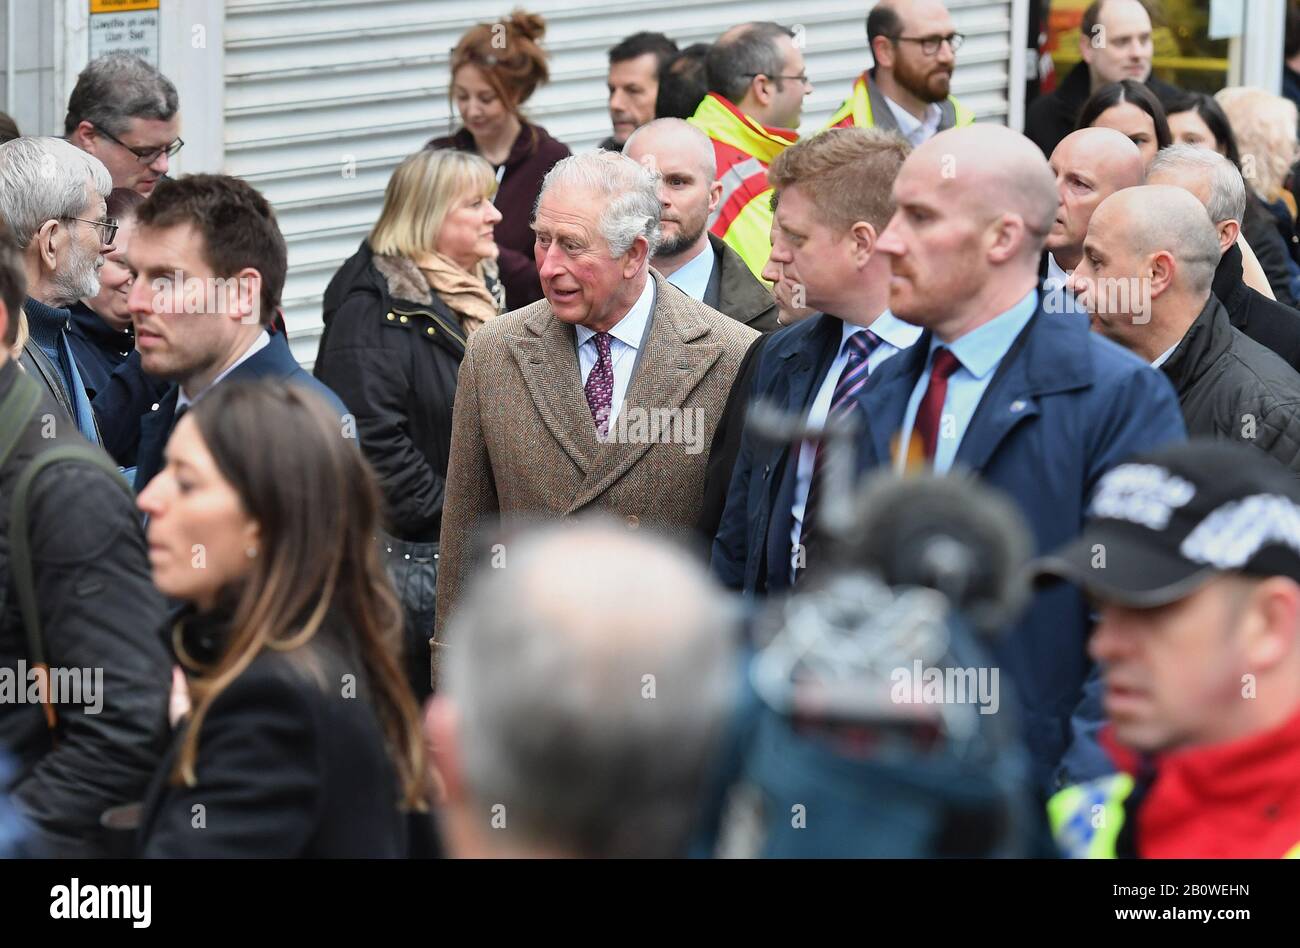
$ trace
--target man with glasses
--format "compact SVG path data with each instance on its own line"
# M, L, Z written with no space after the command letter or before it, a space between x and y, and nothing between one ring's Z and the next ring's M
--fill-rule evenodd
M974 123L974 114L949 94L956 53L964 37L955 31L949 14L941 0L882 0L868 14L866 28L874 66L857 78L852 94L831 118L830 127L878 127L900 133L915 148L941 130Z
M151 65L133 55L113 53L92 61L81 73L69 100L64 133L70 143L99 159L110 172L113 188L129 188L147 197L169 169L169 161L185 144L179 136L178 96L174 85Z
M31 376L42 385L87 439L100 444L99 427L69 341L70 305L99 293L98 273L116 235L116 222L106 217L106 199L111 189L110 174L101 162L60 138L20 138L0 145L0 212L14 233L22 253L28 295L23 307L29 335L20 360Z
M791 30L772 22L750 22L728 29L708 51L706 65L709 92L688 121L713 139L718 180L722 185L722 197L709 219L710 230L734 249L756 277L760 276L771 250L770 230L772 225L771 188L765 175L771 160L796 141L803 100L812 89L806 75L802 53Z

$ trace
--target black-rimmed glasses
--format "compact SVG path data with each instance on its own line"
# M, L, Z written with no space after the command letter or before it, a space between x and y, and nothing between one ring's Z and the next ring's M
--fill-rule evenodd
M898 36L894 42L911 42L919 44L923 53L928 56L933 56L938 53L943 43L947 42L954 54L959 50L964 41L964 35L956 32L943 36L911 37Z
M99 231L103 245L112 245L119 227L119 222L113 218L107 218L103 220L92 220L73 217L66 217L65 220L70 220L82 222L94 225Z
M161 155L165 154L169 157L173 157L180 151L184 144L183 139L178 138L167 146L148 149L138 149L126 144L116 137L99 126L94 125L95 130L123 148L131 152L142 164L149 165L156 161Z

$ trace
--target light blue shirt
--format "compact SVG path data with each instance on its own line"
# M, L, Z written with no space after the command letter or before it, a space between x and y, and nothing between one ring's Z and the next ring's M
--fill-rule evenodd
M702 302L715 265L715 255L710 244L706 242L703 250L690 261L675 271L665 279L689 296Z
M609 432L614 431L614 425L630 383L638 349L641 344L654 301L654 278L648 276L643 291L626 315L609 331L611 338L610 358L614 381L609 417ZM578 324L576 331L578 344L577 348L581 381L584 386L599 357L594 331Z
M922 332L922 328L903 322L887 310L880 314L868 328L883 341L867 358L868 375L887 359L916 342ZM793 583L798 559L797 554L816 456L816 443L806 440L801 446L798 459L792 509L793 521L791 531L791 579ZM823 426L828 416L835 388L848 360L849 350L848 339L865 328L844 321L839 351L830 366L809 411L807 423L810 427Z
M902 428L904 434L897 462L900 473L905 466L916 415L929 383L935 349L946 345L962 365L949 377L945 401L942 409L933 467L936 473L945 473L950 469L968 426L998 366L1036 311L1038 304L1038 290L1033 289L1010 309L947 345L932 336L926 363L909 400Z

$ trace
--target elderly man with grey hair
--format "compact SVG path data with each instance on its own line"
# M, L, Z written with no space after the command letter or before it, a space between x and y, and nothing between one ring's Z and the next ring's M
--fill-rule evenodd
M29 295L23 307L29 334L20 362L76 424L79 432L94 444L100 441L94 412L68 339L71 316L68 308L82 298L92 297L99 292L98 271L111 247L117 227L106 216L106 199L113 185L103 163L58 138L20 138L0 145L0 210L20 245Z
M108 54L90 62L82 71L68 101L64 135L70 143L101 160L111 173L114 188L132 189L147 197L169 169L169 161L182 147L176 87L154 67L137 56L119 52Z
M681 119L660 118L638 128L626 141L621 152L658 175L661 211L661 240L651 264L672 284L690 296L763 333L778 327L776 302L770 290L752 274L741 257L719 237L708 230L708 222L721 200L723 187L716 179L716 159L712 142L703 132Z
M669 857L683 855L737 695L737 609L686 552L650 535L629 533L621 523L595 520L562 528L553 526L511 544L505 569L486 569L448 628L449 642L443 686L427 714L429 736L447 799L441 815L450 852L457 856Z
M454 610L464 579L488 535L484 520L499 517L504 526L521 517L563 518L585 510L602 510L623 520L629 529L654 525L679 538L691 538L701 508L709 449L739 364L758 333L676 290L649 266L660 237L661 204L654 174L620 153L600 152L572 156L557 163L545 177L535 213L535 255L545 299L492 320L471 337L459 374L446 486L437 593L437 629Z
M1222 248L1220 235L1203 205L1187 190L1166 185L1150 185L1121 191L1104 200L1093 215L1085 242L1083 259L1069 280L1090 314L1093 328L1161 370L1175 387L1189 435L1245 442L1269 454L1293 472L1300 475L1300 376L1278 356L1233 327L1223 306L1210 290Z
M1292 307L1264 295L1247 284L1244 277L1243 257L1238 238L1247 206L1247 193L1241 172L1229 159L1208 148L1179 144L1160 150L1148 171L1148 183L1180 187L1194 195L1205 207L1218 232L1221 254L1212 285L1213 294L1223 303L1232 326L1277 354L1293 368L1300 372L1300 314Z

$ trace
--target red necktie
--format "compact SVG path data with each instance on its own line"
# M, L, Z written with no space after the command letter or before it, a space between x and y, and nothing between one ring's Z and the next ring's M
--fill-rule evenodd
M918 408L913 427L913 432L921 438L927 460L932 462L935 456L940 430L941 415L946 398L949 377L962 365L947 347L939 347L934 353L928 386Z

